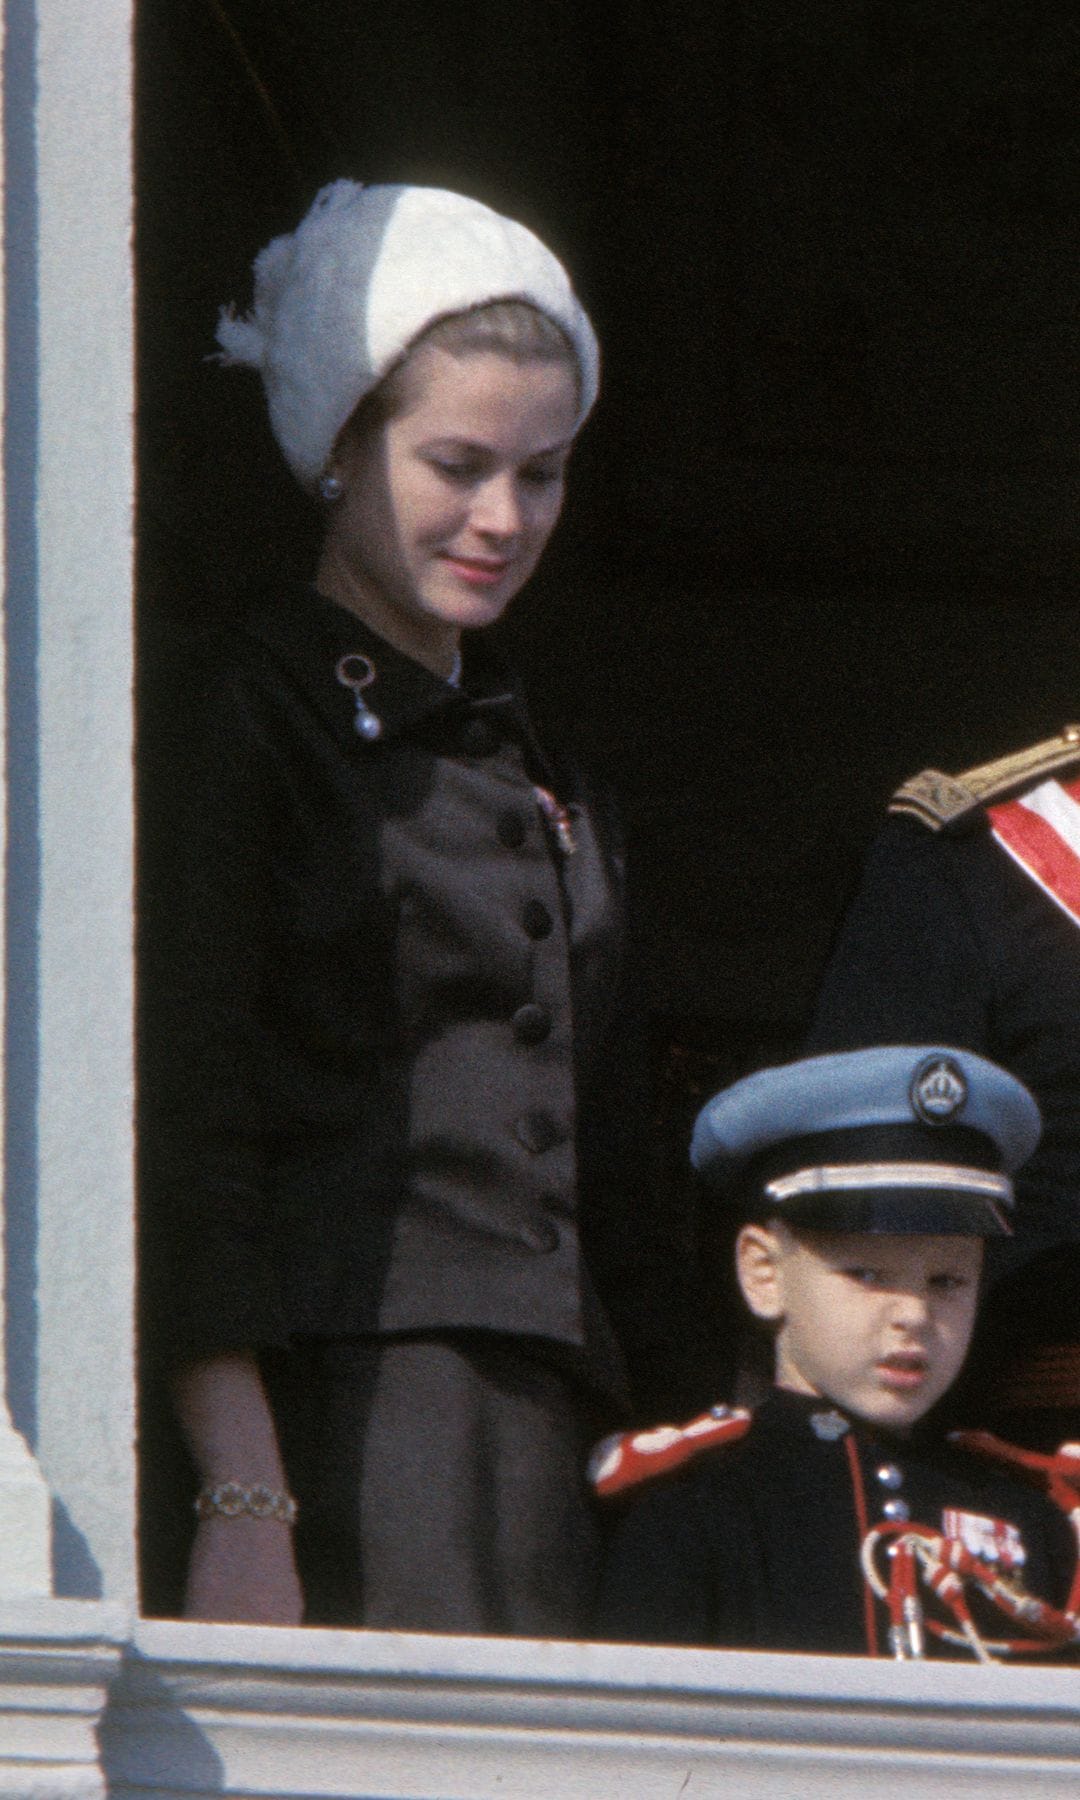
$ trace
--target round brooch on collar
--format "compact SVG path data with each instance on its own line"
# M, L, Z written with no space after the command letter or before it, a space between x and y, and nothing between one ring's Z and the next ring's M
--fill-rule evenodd
M355 707L354 728L363 739L372 743L382 735L382 720L368 707L362 692L376 680L376 669L371 659L361 653L349 653L339 659L335 672L339 684L353 691Z

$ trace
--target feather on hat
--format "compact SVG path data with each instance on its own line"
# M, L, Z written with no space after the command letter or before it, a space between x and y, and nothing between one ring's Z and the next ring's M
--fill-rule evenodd
M246 317L224 308L216 332L222 364L255 367L263 379L273 432L290 467L304 487L313 488L354 408L403 356L419 334L439 318L500 299L526 300L562 328L576 353L580 374L579 426L595 402L599 377L599 350L593 330L561 264L530 230L472 199L445 190L395 185L370 186L342 179L322 189L296 232L274 239L254 260L254 306Z

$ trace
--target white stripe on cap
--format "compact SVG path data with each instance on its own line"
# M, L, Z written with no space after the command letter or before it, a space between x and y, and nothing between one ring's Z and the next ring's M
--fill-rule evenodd
M766 1198L781 1203L807 1194L881 1189L934 1190L966 1195L1013 1205L1012 1182L1005 1176L974 1168L930 1162L871 1162L859 1164L827 1165L806 1168L770 1181L763 1190Z

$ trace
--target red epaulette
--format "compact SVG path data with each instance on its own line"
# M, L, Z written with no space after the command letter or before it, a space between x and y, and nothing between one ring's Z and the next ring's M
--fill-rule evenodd
M950 1441L970 1452L1009 1466L1046 1489L1051 1499L1069 1515L1080 1508L1080 1443L1065 1442L1052 1454L1039 1453L1007 1442L984 1430L961 1430L950 1433Z
M739 1440L747 1433L752 1422L752 1413L745 1408L730 1408L718 1405L680 1426L667 1425L609 1436L599 1443L590 1458L588 1474L597 1496L602 1499L609 1499L658 1475L669 1472L703 1452Z

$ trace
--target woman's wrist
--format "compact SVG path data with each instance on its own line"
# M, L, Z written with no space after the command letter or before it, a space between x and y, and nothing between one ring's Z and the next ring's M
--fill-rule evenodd
M286 1495L288 1486L273 1419L254 1355L247 1353L227 1353L189 1365L176 1373L175 1393L179 1418L205 1493L230 1485L246 1490L261 1488Z

